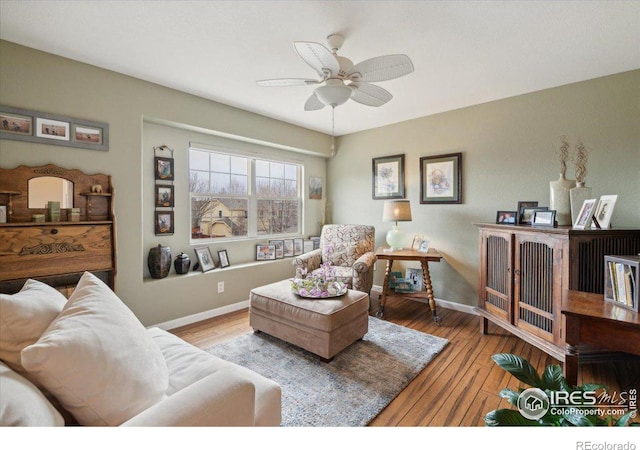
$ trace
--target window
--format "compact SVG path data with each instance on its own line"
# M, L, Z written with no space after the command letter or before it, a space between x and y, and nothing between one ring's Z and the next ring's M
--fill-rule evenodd
M301 200L300 187L301 165L286 162L252 158L236 155L191 148L189 156L190 165L191 231L191 240L251 237L300 233Z

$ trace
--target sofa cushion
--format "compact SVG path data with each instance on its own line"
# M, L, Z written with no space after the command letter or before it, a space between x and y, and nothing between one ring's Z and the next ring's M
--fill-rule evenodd
M0 361L0 426L62 426L66 423L61 415L44 396L37 387L28 380L11 369Z
M99 279L86 271L64 308L37 342L22 351L22 364L31 375L58 399L65 409L72 413L81 425L118 425L165 398L168 384L168 371L161 351L154 343L144 327L118 297Z
M0 359L14 370L24 375L25 371L22 366L20 352L26 347L36 342L55 318L62 310L67 300L60 292L46 284L29 278L18 293L12 295L0 294Z

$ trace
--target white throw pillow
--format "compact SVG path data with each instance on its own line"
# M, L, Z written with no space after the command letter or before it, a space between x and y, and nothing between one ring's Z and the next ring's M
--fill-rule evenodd
M28 380L12 370L7 365L0 363L0 426L63 426L65 422L62 416L37 388Z
M9 367L22 374L26 373L21 363L21 350L36 342L55 318L62 310L67 300L60 292L46 284L35 280L29 279L18 293L12 295L0 294L0 357Z
M115 426L120 424L165 398L168 385L168 370L161 351L151 338L145 328L110 288L92 274L85 272L63 310L37 342L22 351L22 364L31 375L58 399L64 408L71 412L81 425L97 426L106 425Z

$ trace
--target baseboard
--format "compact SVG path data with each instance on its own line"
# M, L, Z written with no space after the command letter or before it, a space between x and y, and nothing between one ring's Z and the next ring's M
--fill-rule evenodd
M440 307L444 308L458 311L474 315L479 315L475 306L468 305L437 298L435 298L436 303L438 308ZM371 291L380 294L382 291L382 287L378 285L373 285ZM412 298L412 300L420 302L427 303L427 299L417 298Z
M196 323L205 320L238 311L249 307L249 300L245 300L240 302L206 311L183 317L169 321L153 325L153 327L157 327L165 330L169 330Z

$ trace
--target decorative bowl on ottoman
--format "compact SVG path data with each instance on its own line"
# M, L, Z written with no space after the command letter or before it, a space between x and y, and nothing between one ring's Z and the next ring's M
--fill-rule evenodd
M291 280L291 289L293 293L306 298L329 298L344 295L347 291L347 287L345 283L336 279L335 270L330 263L325 263L320 266L320 270L314 275L308 274L302 270L297 270L296 277Z

